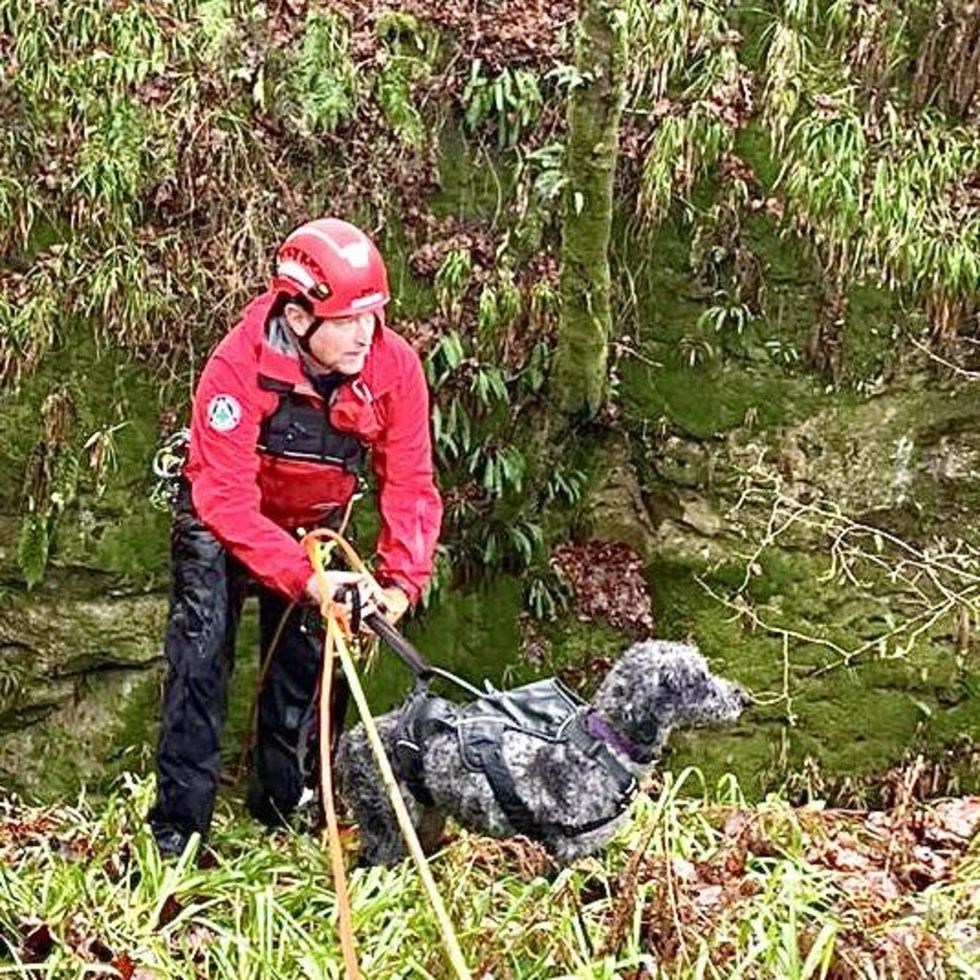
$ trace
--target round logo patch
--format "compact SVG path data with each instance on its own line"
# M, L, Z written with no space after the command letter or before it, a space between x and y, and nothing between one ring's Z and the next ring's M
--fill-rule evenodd
M226 394L220 394L213 397L210 401L207 408L207 417L209 426L218 431L225 432L233 430L239 423L241 419L241 405L233 396Z

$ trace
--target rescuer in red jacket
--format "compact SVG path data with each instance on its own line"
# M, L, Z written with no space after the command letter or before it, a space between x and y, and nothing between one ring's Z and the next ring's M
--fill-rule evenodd
M356 488L358 470L367 451L376 477L381 523L374 574L384 589L384 613L393 622L417 599L430 575L443 510L432 468L428 393L420 361L407 342L383 324L389 293L385 265L372 241L352 224L329 218L309 222L292 231L277 251L275 273L269 290L250 304L207 361L194 396L189 451L173 526L171 606L165 644L168 665L158 757L158 796L148 818L162 852L181 853L192 831L208 832L217 786L220 744L236 629L248 578L258 581L262 646L264 654L289 603L297 603L276 646L260 698L254 781L247 800L252 813L270 826L284 823L303 791L302 757L312 717L321 648L315 629L309 629L309 605L320 603L317 579L295 531L338 524Z

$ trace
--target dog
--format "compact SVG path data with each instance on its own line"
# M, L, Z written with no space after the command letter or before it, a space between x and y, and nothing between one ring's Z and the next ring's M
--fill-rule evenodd
M626 807L638 781L653 767L671 731L676 727L735 722L749 700L739 685L713 675L706 660L695 647L677 642L646 640L629 647L607 674L590 704L576 701L558 737L543 737L507 722L496 723L497 745L488 745L495 765L480 772L462 734L487 720L486 705L477 700L478 710L426 694L426 716L439 718L425 738L410 746L415 752L415 772L410 776L404 764L406 712L417 709L417 694L400 707L375 721L421 844L427 855L438 847L448 815L468 829L499 838L520 833L539 841L560 866L595 852L613 838L627 818ZM341 796L359 823L362 863L373 866L399 863L408 853L364 730L360 724L341 737L336 760ZM485 728L476 740L484 750L491 741ZM498 784L503 769L504 791Z

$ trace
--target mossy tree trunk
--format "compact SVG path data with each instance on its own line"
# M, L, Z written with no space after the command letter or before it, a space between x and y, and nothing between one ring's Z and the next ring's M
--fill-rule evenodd
M562 415L594 417L603 405L607 388L608 343L611 328L610 277L608 254L620 115L622 110L626 53L625 15L619 4L602 0L581 0L575 64L581 82L571 90L568 109L567 184L565 189L560 293L562 304L555 368L552 383L552 403Z
M847 314L847 298L843 275L829 268L820 275L820 291L818 312L809 336L806 351L808 363L834 385L838 385L842 379L844 370L844 332Z

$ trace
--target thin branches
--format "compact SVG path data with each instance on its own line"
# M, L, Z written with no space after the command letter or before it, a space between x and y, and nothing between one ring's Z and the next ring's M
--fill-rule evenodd
M742 624L778 637L782 646L782 691L758 696L760 704L786 703L787 717L793 719L791 678L801 670L791 671L793 649L803 647L825 651L830 658L802 672L803 682L809 682L837 669L853 667L864 658L907 659L919 643L934 636L940 627L959 635L963 630L962 620L980 616L980 549L965 541L936 538L924 544L913 543L888 530L851 518L832 502L820 499L804 501L786 492L781 480L758 464L745 474L741 492L729 514L730 522L751 547L739 557L745 568L739 584L727 593L709 582L710 574L697 577L698 584ZM753 584L761 574L767 554L779 548L802 548L824 557L826 568L816 581L828 585L836 584L856 595L881 603L886 593L890 611L874 634L856 643L847 643L831 632L813 633L812 628L785 621L785 613L767 610L752 598Z

